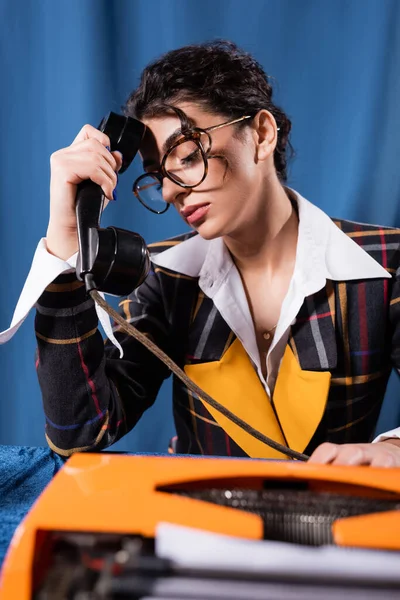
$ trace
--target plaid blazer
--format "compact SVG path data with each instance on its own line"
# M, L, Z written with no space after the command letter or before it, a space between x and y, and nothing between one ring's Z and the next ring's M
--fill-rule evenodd
M313 371L331 371L331 382L327 405L321 421L305 452L310 453L323 441L342 443L371 441L392 367L400 369L400 230L343 221L334 222L390 273L393 278L328 282L320 292L306 298L291 329L288 342L302 369ZM36 363L46 418L46 437L51 448L63 456L78 450L104 449L134 427L144 411L153 404L163 380L169 376L169 369L131 337L116 330L116 334L124 349L124 357L120 360L118 351L108 340L105 345L97 326L97 317L93 302L72 272L60 276L49 286L38 301L35 324L38 346ZM134 293L119 303L125 318L150 337L180 366L219 360L236 338L211 301L198 287L198 279L153 265L149 277ZM181 453L238 456L247 456L213 418L201 401L174 377L173 388L173 408L176 431L174 451ZM149 247L156 254L196 234L191 233Z

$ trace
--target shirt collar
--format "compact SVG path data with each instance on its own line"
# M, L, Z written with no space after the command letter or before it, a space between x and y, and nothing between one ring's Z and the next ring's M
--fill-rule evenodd
M355 242L336 226L328 215L293 190L290 189L297 203L299 215L299 228L294 278L304 288L315 288L315 283L327 280L342 281L391 277L387 271ZM224 281L233 265L233 261L222 239L205 240L197 235L157 255L152 261L157 265L193 277L199 277L200 287L210 289L210 295L214 295L220 284Z

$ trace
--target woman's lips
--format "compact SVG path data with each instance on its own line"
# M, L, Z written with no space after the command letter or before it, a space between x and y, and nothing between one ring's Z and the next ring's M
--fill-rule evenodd
M187 222L192 225L204 217L207 213L211 205L209 204L205 204L197 207L187 207L182 213Z

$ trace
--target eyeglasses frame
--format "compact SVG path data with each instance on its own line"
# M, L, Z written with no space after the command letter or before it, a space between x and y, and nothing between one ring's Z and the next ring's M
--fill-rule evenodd
M157 211L147 206L141 199L137 187L140 180L149 176L153 176L158 179L161 185L164 178L168 179L174 183L185 189L192 189L200 185L206 179L208 172L208 155L212 148L212 139L209 133L227 126L232 125L253 117L252 115L246 115L239 118L208 127L204 129L198 128L193 128L186 132L165 152L159 170L141 174L134 182L132 188L132 192L143 206L150 211L156 214L164 214L168 209L171 204L167 203L165 209L161 211ZM165 167L166 162L170 154L178 147L182 144L192 140L198 146L201 153L204 164L204 174L200 181L193 185L189 184L185 184L174 179L168 172ZM200 137L205 134L209 142L209 148L205 150Z

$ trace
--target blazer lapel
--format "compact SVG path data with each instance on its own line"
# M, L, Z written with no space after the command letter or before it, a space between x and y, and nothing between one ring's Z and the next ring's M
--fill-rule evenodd
M327 280L325 287L318 292L306 298L298 314L289 336L289 344L302 369L310 371L330 371L337 366L337 353L335 327L335 289L331 281Z

